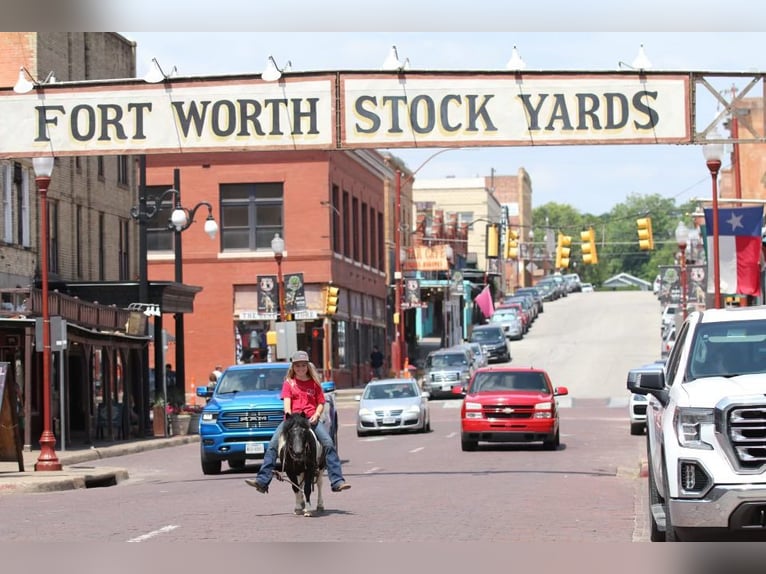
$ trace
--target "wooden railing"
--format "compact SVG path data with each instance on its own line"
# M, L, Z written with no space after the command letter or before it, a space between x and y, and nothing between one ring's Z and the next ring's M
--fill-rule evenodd
M48 295L49 316L59 316L71 323L86 327L100 330L125 331L130 314L129 310L89 302L51 290ZM33 288L25 289L0 289L0 317L33 316L42 316L42 293L40 289Z

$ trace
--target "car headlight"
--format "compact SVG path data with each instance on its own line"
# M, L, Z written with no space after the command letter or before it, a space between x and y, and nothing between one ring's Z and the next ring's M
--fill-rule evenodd
M688 448L707 450L713 450L712 444L705 439L712 440L712 435L714 420L713 409L693 408L678 408L674 414L674 426L676 430L678 441L680 446Z
M410 405L405 411L405 412L410 413L419 413L420 411L420 407L417 405Z
M538 419L548 419L552 417L552 402L549 401L545 402L537 403L534 408L533 418Z
M218 414L217 412L203 412L200 420L203 422L213 422L217 420Z
M372 410L365 408L360 408L358 413L360 417L370 416L374 416L374 414Z

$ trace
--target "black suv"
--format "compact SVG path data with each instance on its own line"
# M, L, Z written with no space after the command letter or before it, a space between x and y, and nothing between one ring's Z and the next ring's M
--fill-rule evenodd
M511 362L510 346L506 338L502 327L495 325L480 325L473 328L469 341L479 343L487 356L488 362Z

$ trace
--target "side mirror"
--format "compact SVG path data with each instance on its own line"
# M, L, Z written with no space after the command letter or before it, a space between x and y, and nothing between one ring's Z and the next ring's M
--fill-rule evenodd
M559 396L568 395L568 388L564 386L554 387L554 396Z
M336 390L334 381L325 381L321 383L321 384L323 391L323 392L328 393L333 392Z
M427 391L422 391L420 395L422 398L426 398L426 399L430 398L430 393Z
M212 397L213 393L213 389L209 388L206 386L200 386L196 387L196 396L204 398L207 398Z
M464 387L460 385L456 385L451 388L452 395L464 395L465 393L465 387Z

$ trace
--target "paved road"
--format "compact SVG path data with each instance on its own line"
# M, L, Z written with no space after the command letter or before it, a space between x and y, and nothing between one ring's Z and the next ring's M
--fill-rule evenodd
M535 445L483 445L477 452L463 453L459 446L458 400L431 402L433 433L361 438L354 436L354 405L346 403L340 410L340 450L346 476L354 488L341 494L325 493L326 513L312 519L292 515L293 497L286 484L274 482L266 497L245 485L243 479L253 475L256 465L241 471L227 470L218 476L202 476L197 445L191 444L81 464L95 468L121 466L129 470L129 478L112 487L3 497L4 514L25 518L0 522L0 539L8 541L132 541L150 543L178 541L274 541L445 542L477 541L522 542L625 542L646 540L641 498L646 482L637 473L644 450L643 437L630 437L626 409L617 399L626 397L622 367L653 358L658 345L646 344L646 357L639 357L636 329L623 324L642 325L657 338L658 304L647 294L594 293L577 295L549 305L526 339L514 345L514 364L532 363L549 368L558 384L568 384L575 400L562 411L562 448L550 453ZM604 342L604 349L590 349L591 339ZM639 316L653 311L655 321ZM609 349L621 357L610 357Z

